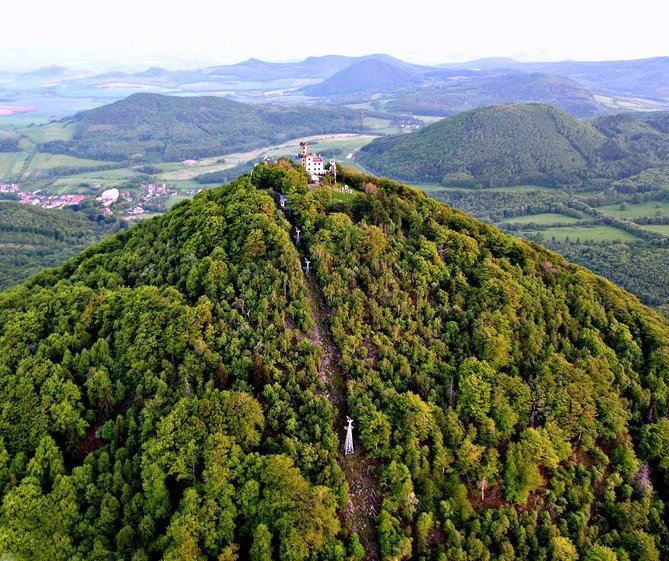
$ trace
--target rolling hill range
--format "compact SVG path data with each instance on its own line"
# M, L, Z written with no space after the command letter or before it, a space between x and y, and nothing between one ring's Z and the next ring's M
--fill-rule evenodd
M606 180L613 181L631 177L651 168L665 166L669 155L669 136L662 131L663 114L653 117L628 114L600 117L591 122L579 121L562 110L542 104L505 105L476 109L450 117L411 134L378 139L361 149L358 159L363 165L376 173L401 179L425 183L440 183L447 186L482 187L531 184L556 187L568 185L579 186Z
M146 162L175 161L246 150L281 142L293 138L321 133L358 132L363 130L363 112L356 110L339 108L260 106L245 104L218 97L183 97L152 94L135 94L123 100L75 115L71 120L74 129L73 140L48 142L38 148L43 151L99 160Z
M575 61L526 63L508 59L488 59L432 66L410 64L382 53L358 57L333 55L307 58L303 61L279 63L250 59L236 64L211 66L184 70L152 67L139 71L84 72L58 67L48 67L29 72L1 72L0 97L3 101L0 123L20 123L24 125L70 116L78 112L120 100L137 91L177 95L211 95L233 97L240 101L276 104L295 104L325 100L334 104L368 103L370 93L376 94L377 108L424 115L443 116L480 106L510 102L536 102L556 105L580 117L629 109L657 110L669 108L668 59L664 57L626 61L584 62Z
M60 560L76 558L310 560L564 559L658 561L669 554L666 519L669 447L669 323L619 288L537 245L518 240L401 184L342 170L353 193L333 201L327 189L309 190L303 171L263 163L233 184L201 193L161 216L105 240L58 267L0 295L0 554L19 559ZM353 417L355 454L343 455L345 416ZM277 193L286 193L291 214L283 215Z
M510 72L506 73L473 73L462 75L455 71L427 75L431 78L440 77L439 82L432 79L418 87L409 88L393 97L386 107L389 110L420 115L447 116L477 107L510 103L540 103L549 104L560 108L579 118L591 117L606 111L605 107L595 99L593 92L581 84L571 79L552 74Z
M514 69L524 72L546 72L571 78L598 92L662 102L669 100L669 57L655 57L646 59L611 61L520 62L508 59L489 59L484 66L488 69ZM462 66L470 68L478 64L475 62L462 65L443 65L447 68Z

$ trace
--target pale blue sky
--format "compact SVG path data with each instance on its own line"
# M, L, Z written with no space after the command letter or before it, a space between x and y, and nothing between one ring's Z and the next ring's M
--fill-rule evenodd
M233 63L252 57L275 61L296 60L312 55L337 54L357 55L383 52L416 62L435 63L491 56L507 56L535 60L575 59L580 60L625 59L669 55L669 38L665 32L669 11L660 0L612 1L565 0L549 2L540 0L458 1L389 1L339 0L332 2L298 0L280 1L255 0L238 2L191 0L178 2L147 0L116 0L109 2L85 0L35 1L6 0L2 8L2 31L0 35L0 69L32 68L54 63L66 65L145 66L153 64L175 68L204 64Z

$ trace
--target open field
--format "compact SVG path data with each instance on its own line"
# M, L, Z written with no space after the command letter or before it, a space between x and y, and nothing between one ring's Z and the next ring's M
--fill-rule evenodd
M575 224L581 221L580 219L556 213L541 213L543 214L525 215L506 219L499 223L516 224L540 224L549 226L555 224Z
M510 193L532 191L551 191L558 192L559 189L533 185L525 185L501 187L496 187L481 189L467 189L455 187L448 187L436 184L413 184L411 185L428 193L436 191L456 191L472 193L481 192L505 192Z
M375 132L382 134L397 134L401 132L400 126L393 125L391 120L382 118L372 117L363 117L363 123L364 127Z
M18 152L16 153L0 153L0 180L18 179L19 174L20 174L27 156L27 153L23 152Z
M557 241L563 241L567 239L574 241L578 240L583 241L589 240L596 241L614 241L629 242L638 241L639 238L628 232L609 226L569 226L565 227L555 227L532 231L531 234L540 233L548 240L553 238Z
M138 174L131 169L123 168L100 171L94 171L58 178L48 187L48 191L57 194L65 194L88 193L91 192L81 185L99 185L103 188L110 188L126 182L131 179L135 178Z
M626 203L625 208L621 209L619 204L606 205L596 208L600 211L615 217L629 218L652 217L658 215L658 210L664 216L669 215L669 201L648 201L638 204Z
M31 159L26 171L32 173L40 171L43 172L59 168L86 168L108 166L110 162L95 160L83 159L65 155L59 154L36 153Z
M426 124L431 124L439 121L444 119L444 117L438 116L430 116L416 115L412 115L413 119L419 120Z
M44 143L59 140L66 141L71 140L74 133L74 126L71 124L67 124L60 122L56 122L36 127L26 127L19 130L20 133L36 143Z
M669 224L664 224L660 225L642 225L642 228L655 232L669 236Z

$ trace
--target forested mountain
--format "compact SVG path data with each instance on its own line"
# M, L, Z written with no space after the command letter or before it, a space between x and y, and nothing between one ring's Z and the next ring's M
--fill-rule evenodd
M0 201L0 291L26 280L32 275L48 267L58 266L77 254L87 246L125 227L126 223L117 219L97 220L97 210L94 219L89 219L85 214L62 209L54 210L41 209L30 205Z
M321 83L307 87L302 90L304 94L317 97L338 96L382 91L386 92L401 89L420 82L421 78L421 68L396 60L367 59L341 70Z
M443 183L447 185L472 186L535 184L554 186L581 182L592 166L600 160L607 138L589 124L579 121L561 110L546 105L529 104L525 105L503 105L471 110L437 122L415 133L377 139L362 149L357 159L372 171L405 180Z
M387 105L388 110L420 115L439 116L447 116L477 107L509 103L543 103L556 106L579 118L591 117L602 113L605 109L595 98L591 90L579 83L568 78L546 73L533 73L509 72L492 74L476 72L467 74L453 70L427 74L428 78L441 78L438 82L433 79L418 87L408 88L394 97Z
M632 60L600 61L520 62L508 59L490 59L486 68L511 68L526 72L547 72L571 78L598 91L658 101L669 99L669 56ZM463 66L476 66L477 60ZM444 65L447 67L460 65Z
M447 186L480 187L532 184L552 187L592 185L604 186L620 180L630 180L634 185L643 179L634 176L643 172L661 173L669 157L669 135L663 129L666 125L666 113L635 114L627 113L598 117L591 121L579 121L561 109L541 104L509 104L471 110L437 122L415 133L381 138L362 148L358 160L373 172L404 180L428 183L441 183Z
M363 130L362 112L349 109L334 108L263 106L245 104L219 97L183 97L154 94L133 94L126 99L78 114L72 118L75 128L74 138L70 141L53 141L40 146L40 150L100 160L144 162L174 161L245 150L270 145L290 139L322 133L359 132Z
M331 201L331 191L307 189L305 173L283 163L261 166L230 185L201 193L163 215L103 241L66 263L0 295L0 553L14 559L345 560L461 559L474 561L526 559L658 561L669 554L666 508L669 498L669 326L665 320L610 283L536 245L517 240L400 184L342 170L342 179L355 190L347 200ZM344 416L354 418L355 455L342 456ZM278 192L288 195L288 215L276 203ZM309 275L302 268L306 256L312 264Z

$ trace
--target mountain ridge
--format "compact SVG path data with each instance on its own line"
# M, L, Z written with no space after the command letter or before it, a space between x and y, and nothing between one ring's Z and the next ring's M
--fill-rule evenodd
M349 109L252 105L216 96L171 96L149 93L136 93L124 99L102 107L82 112L66 120L74 125L75 130L72 141L54 141L40 145L41 150L54 153L64 153L80 157L116 161L156 162L182 160L245 150L284 141L290 138L322 133L357 132L364 130L361 111Z

